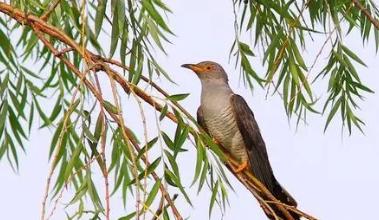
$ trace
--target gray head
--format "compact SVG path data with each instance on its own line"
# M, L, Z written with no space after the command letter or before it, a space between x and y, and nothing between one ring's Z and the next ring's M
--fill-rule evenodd
M204 61L197 64L183 64L182 67L190 69L195 72L200 79L202 81L207 80L205 81L210 81L227 83L228 79L227 75L222 67L222 66L215 62L209 61Z

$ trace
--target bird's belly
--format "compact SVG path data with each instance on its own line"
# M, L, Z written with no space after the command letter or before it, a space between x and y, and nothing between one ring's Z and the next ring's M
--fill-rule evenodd
M210 135L214 138L239 161L247 161L248 158L241 133L240 133L233 114L231 107L227 107L218 112L220 114L210 114L213 116L208 117L204 117L206 125L209 131Z

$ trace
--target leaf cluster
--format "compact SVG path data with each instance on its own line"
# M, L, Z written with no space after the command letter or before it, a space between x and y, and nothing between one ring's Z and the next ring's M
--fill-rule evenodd
M339 110L342 115L343 125L347 124L349 133L351 134L352 124L361 130L362 121L353 109L358 109L359 103L351 96L363 97L362 92L372 92L365 83L360 81L356 69L358 65L365 65L361 60L344 42L344 37L354 31L360 33L363 44L372 39L377 49L379 44L378 36L379 30L375 28L368 14L375 19L379 16L377 6L371 1L362 1L363 11L352 1L341 0L337 1L325 1L321 0L311 1L270 1L235 1L234 6L236 10L235 15L236 39L230 54L235 54L237 63L240 62L242 72L249 86L253 89L254 81L269 91L270 87L274 87L273 94L278 93L281 97L287 114L290 118L294 112L297 116L297 125L303 118L305 121L307 112L328 114L325 128L327 128L334 114ZM317 77L321 74L329 79L328 95L327 99L318 98L314 92L312 84L323 78ZM319 53L314 56L312 63L304 59L303 53L314 41L324 35L325 41L321 47ZM254 55L253 50L261 48L263 55L260 59L266 70L266 74L259 74L253 69L251 63L254 57L246 58ZM321 67L322 71L311 79L312 71L316 64L319 57L325 54L324 49L330 47L330 60L326 65ZM341 74L336 77L337 72L344 75L343 79L353 79L354 83L348 83L351 89L341 101L333 101L341 89ZM252 32L251 44L245 43L240 40L244 32ZM324 101L323 111L317 110L319 101ZM346 105L341 105L343 99L347 100Z

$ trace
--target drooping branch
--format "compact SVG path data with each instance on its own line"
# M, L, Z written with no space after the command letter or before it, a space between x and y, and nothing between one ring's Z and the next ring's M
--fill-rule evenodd
M379 20L375 19L371 14L369 10L363 6L359 0L352 0L353 4L354 2L355 7L359 9L366 17L375 27L378 31L379 29Z
M49 24L41 18L31 15L27 15L22 11L4 3L0 3L0 11L6 14L18 22L32 27L44 34L49 35L65 44L69 48L66 50L72 50L79 54L84 59L87 64L92 67L95 72L103 72L113 79L122 87L124 91L128 93L132 91L143 100L154 108L159 112L163 112L163 106L157 102L148 94L137 86L128 82L124 77L111 68L106 61L106 59L94 54L86 49L81 48L76 42L69 37L62 31L55 27ZM261 203L262 207L266 207L269 202L273 203L277 209L281 211L284 216L288 217L288 219L292 219L289 210L294 211L297 207L289 207L285 206L272 195L263 184L258 181L251 172L245 171L238 174L233 173L256 198ZM55 47L40 34L39 35L40 39L50 51L66 65L78 78L82 79L85 85L102 106L104 101L96 88L73 64L54 48ZM162 193L172 210L176 219L183 219L177 209L165 187L161 184L160 189ZM141 149L129 129L125 128L123 132L126 138L133 146L139 152ZM227 159L225 162L227 167L233 170L238 164L234 158L226 152L225 154ZM107 110L107 112L118 125L119 127L124 128L124 125L117 114ZM164 115L177 124L178 120L172 112L167 111ZM155 180L159 179L158 175L152 171L152 175ZM149 166L147 159L143 157L142 160L146 162L146 166ZM302 215L309 219L316 219L308 215ZM264 194L264 198L270 201L266 201L259 196ZM263 208L266 213L271 214L267 209ZM180 109L185 109L176 103ZM190 114L184 111L186 115Z
M48 7L47 9L41 17L41 19L46 21L50 15L55 9L58 5L60 1L61 0L56 0L52 2L51 2Z
M82 79L84 83L87 87L101 104L103 106L105 105L102 97L100 93L96 89L94 85L89 81L83 75L70 61L62 56L57 57L62 60L72 72ZM115 114L109 110L107 110L108 114L113 118L122 129L125 136L127 140L125 141L130 141L137 151L141 150L137 142L134 138L132 133L125 126L120 120L119 116ZM180 214L170 196L165 187L161 184L160 189L171 208L173 212L176 219L181 220L183 219ZM45 45L47 47L55 54L59 54L57 50L41 35L39 35L40 39ZM152 175L155 181L158 181L159 177L153 170ZM147 167L151 164L149 162L146 158L142 157L142 158L145 163Z

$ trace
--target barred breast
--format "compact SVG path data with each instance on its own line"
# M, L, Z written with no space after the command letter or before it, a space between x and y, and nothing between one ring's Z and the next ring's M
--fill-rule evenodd
M245 149L244 143L233 114L232 108L230 105L218 111L218 114L211 114L205 115L204 119L207 127L212 137L213 137L222 144L222 146L226 148L234 157L240 161L248 161L248 156Z

